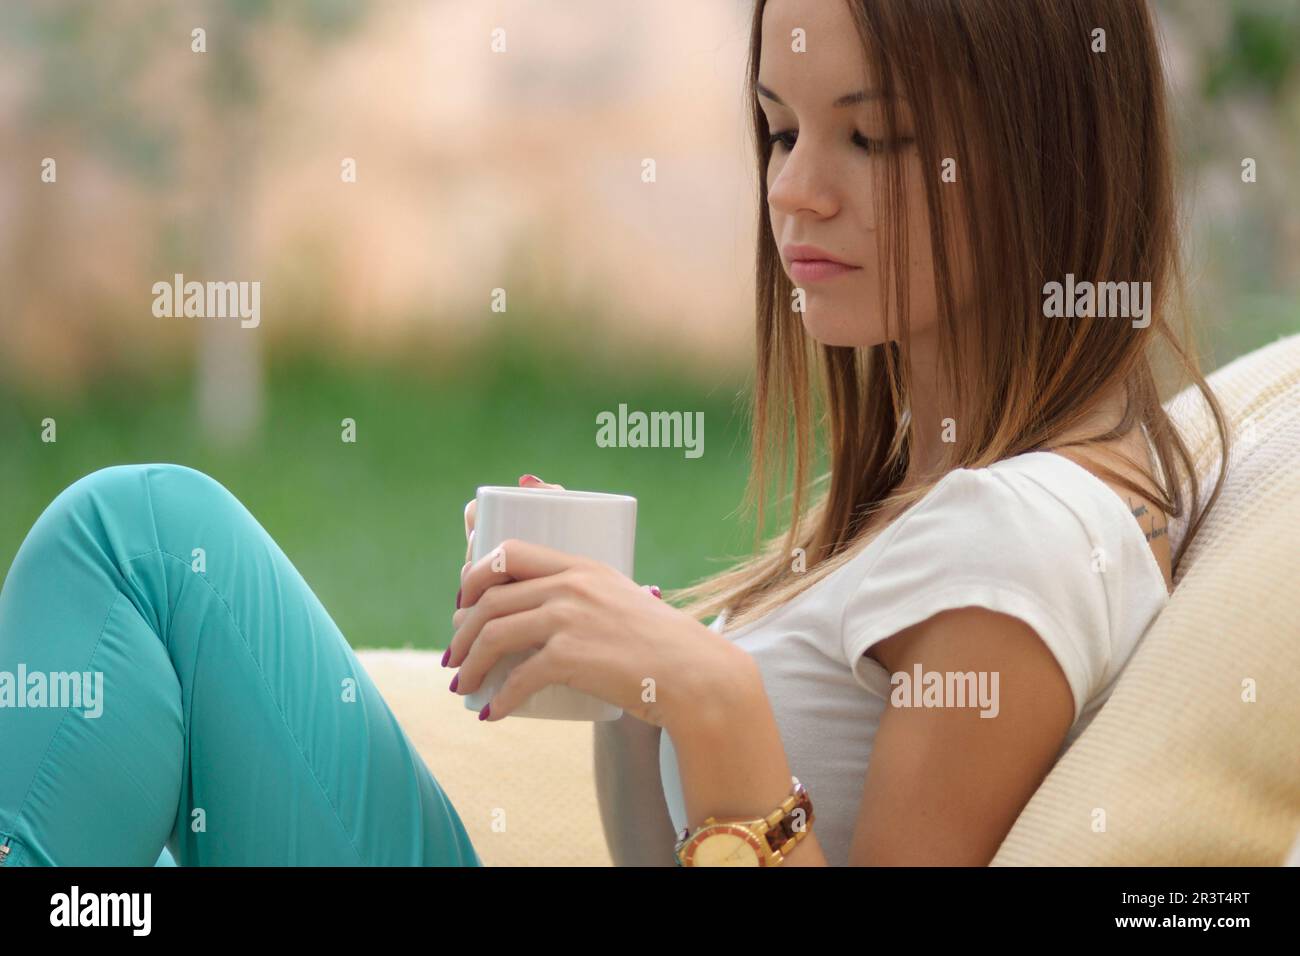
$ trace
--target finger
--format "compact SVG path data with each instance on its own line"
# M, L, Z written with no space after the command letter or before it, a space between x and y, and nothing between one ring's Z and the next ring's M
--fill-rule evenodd
M463 576L461 608L472 607L489 587L514 580L525 580L559 573L570 568L587 565L587 559L537 544L516 539L507 539L471 565Z
M472 556L474 540L474 536L477 530L470 530L468 535L465 561L467 565L472 561ZM462 579L464 575L464 567L462 570Z
M464 511L465 534L468 539L475 526L477 498L469 500L466 505Z
M491 721L501 719L510 714L540 689L557 684L569 686L573 676L572 667L548 645L512 668L505 682L485 707L480 719Z
M519 477L519 485L522 487L530 487L545 488L557 490L564 490L562 485L557 484L547 483L535 475L526 474Z
M555 632L554 616L550 609L543 607L533 607L518 613L494 617L486 622L459 668L456 692L463 695L478 690L489 671L502 659L512 654L544 646Z
M472 608L461 607L453 613L452 622L455 630L449 645L448 666L459 667L466 661L479 634L486 624L493 620L537 608L556 595L561 587L560 578L553 575L526 581L513 581L490 588Z

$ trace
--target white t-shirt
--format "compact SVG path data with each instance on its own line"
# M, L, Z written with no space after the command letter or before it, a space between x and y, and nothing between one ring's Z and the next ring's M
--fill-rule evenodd
M984 469L955 469L842 567L767 615L725 636L756 658L792 772L810 790L819 840L830 865L846 865L877 727L891 691L888 671L864 654L873 644L945 610L976 605L1013 616L1030 624L1059 662L1074 696L1075 718L1060 753L1077 738L1109 695L1118 674L1169 597L1162 573L1139 523L1123 499L1091 472L1055 452L1033 452L1000 461ZM659 743L661 780L674 828L680 834L686 822L674 747L666 730ZM1170 523L1171 547L1180 527ZM710 624L718 632L726 613Z

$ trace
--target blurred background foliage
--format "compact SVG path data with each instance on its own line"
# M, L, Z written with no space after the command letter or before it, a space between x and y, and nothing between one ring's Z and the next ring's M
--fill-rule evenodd
M526 471L570 487L625 492L640 499L636 577L672 589L722 567L752 544L753 519L738 512L747 473L754 194L741 92L750 0L396 2L337 0L142 0L128 4L44 0L0 6L0 575L43 506L77 477L107 464L174 460L209 472L242 499L293 559L355 646L445 646L464 547L462 508L479 484L512 484ZM1156 0L1169 66L1187 208L1187 248L1194 304L1209 369L1299 327L1300 5L1288 0ZM174 276L262 282L262 325L254 331L216 320L153 318L151 286ZM705 455L688 460L681 449L599 449L594 442L597 412L628 408L705 413ZM39 181L43 158L58 159L57 184ZM1258 161L1258 183L1240 182L1244 156ZM657 159L657 182L640 181L644 156ZM506 29L508 53L490 52L495 27ZM342 419L357 421L356 444L340 441ZM340 180L343 159L357 159L357 183ZM41 442L43 419L56 419L58 442ZM206 30L207 53L191 52L193 28ZM492 311L493 289L508 291L508 311Z
M531 316L522 316L454 359L443 355L436 341L413 341L404 355L373 363L311 347L279 349L267 355L265 421L255 441L229 448L206 441L191 416L193 370L181 364L138 379L103 379L74 399L0 391L1 487L6 490L0 521L5 569L24 533L53 495L78 476L113 462L178 461L217 476L251 510L300 569L355 646L446 646L465 545L462 509L479 484L513 484L527 471L567 487L618 491L638 497L637 580L667 587L687 584L690 576L720 569L727 549L738 556L753 539L733 517L745 480L745 443L735 387L686 381L652 357L634 364L602 361L579 341L545 334ZM595 408L617 409L617 401L636 409L701 410L706 421L704 457L688 461L681 449L601 449L594 446ZM57 421L58 442L42 443L37 425L46 415ZM356 420L356 444L340 441L344 418Z
M1236 91L1259 91L1276 102L1284 95L1300 60L1300 3L1275 2L1265 5L1237 0L1228 5L1229 15L1226 42L1207 56L1203 89L1207 98L1213 100Z

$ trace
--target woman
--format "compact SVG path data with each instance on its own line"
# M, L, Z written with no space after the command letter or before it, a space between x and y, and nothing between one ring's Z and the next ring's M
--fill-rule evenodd
M1158 50L1148 10L1127 0L932 0L758 0L748 70L761 185L753 486L761 515L774 440L788 478L787 408L794 410L793 522L752 560L684 591L680 610L603 565L514 540L464 568L445 665L458 669L451 691L471 693L502 654L536 646L481 715L499 721L539 686L562 682L625 708L624 719L596 726L597 779L606 830L616 863L674 863L676 838L690 863L779 861L785 865L986 864L1057 756L1087 724L1167 596L1176 564L1218 493L1197 487L1191 455L1161 408L1151 357L1158 340L1210 404L1228 455L1219 406L1169 324L1179 286L1174 205ZM104 706L97 720L66 709L0 709L0 842L10 863L151 862L165 842L185 865L246 862L478 864L463 826L319 602L257 522L218 484L191 469L152 465L105 469L57 497L24 541L0 596L0 670L104 672ZM777 820L780 837L717 839L704 821ZM806 480L817 408L831 465L810 505ZM1047 304L1050 283L1107 285L1058 309Z

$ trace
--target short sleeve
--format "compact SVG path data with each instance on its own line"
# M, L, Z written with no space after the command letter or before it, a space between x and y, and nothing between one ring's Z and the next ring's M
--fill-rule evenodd
M1101 682L1111 656L1111 615L1104 566L1098 567L1098 556L1107 553L1086 521L1087 508L1072 508L1067 494L1058 494L1031 476L1009 469L955 469L883 533L875 553L845 604L842 626L843 647L856 681L867 690L888 700L891 687L887 670L863 654L875 644L942 611L965 607L981 607L1017 618L1032 628L1057 660L1072 690L1076 722Z

